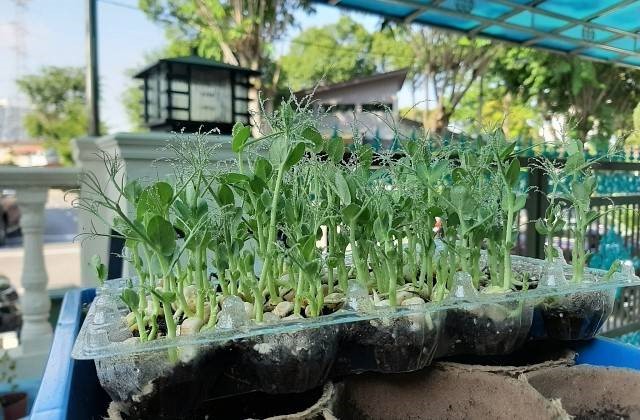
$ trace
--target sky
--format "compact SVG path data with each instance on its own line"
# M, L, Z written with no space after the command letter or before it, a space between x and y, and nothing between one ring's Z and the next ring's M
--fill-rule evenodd
M45 66L85 66L85 0L19 0L27 5L21 14L16 13L15 0L0 0L0 100L7 99L15 104L19 98L14 82L18 74L30 74ZM134 83L129 75L131 71L143 67L145 53L160 49L165 44L163 28L148 20L142 12L136 9L137 0L98 0L98 54L101 95L101 118L110 133L129 130L130 126L122 102L122 96L125 89ZM286 53L289 41L302 30L311 26L319 26L337 21L344 12L334 7L317 5L315 14L308 15L301 11L296 13L297 27L292 28L285 39L276 44L277 55ZM378 28L380 21L377 17L356 13L348 14L371 30ZM16 57L16 21L20 22L24 55L21 67Z

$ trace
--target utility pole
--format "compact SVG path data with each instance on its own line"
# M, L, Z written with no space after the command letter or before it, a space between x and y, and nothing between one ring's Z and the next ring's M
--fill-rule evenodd
M86 52L87 56L86 79L86 99L88 115L88 136L100 136L99 101L98 72L97 31L97 0L86 0L87 13L86 20Z

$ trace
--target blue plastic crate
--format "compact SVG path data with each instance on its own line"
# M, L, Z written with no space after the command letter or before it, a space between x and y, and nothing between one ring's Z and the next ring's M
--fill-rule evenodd
M97 377L94 363L90 361L79 361L71 359L70 354L83 318L83 308L91 302L95 296L95 289L73 290L65 295L51 351L42 381L31 412L31 420L102 419L105 414L110 399L101 387ZM640 349L629 345L605 338L598 338L585 342L574 343L572 347L578 352L577 363L631 368L640 370Z
M83 318L83 308L92 301L95 296L95 289L84 289L67 292L64 299L57 324L50 354L38 393L31 411L30 420L101 419L105 415L107 406L110 400L98 382L94 363L90 361L78 361L71 358L70 353Z
M637 347L640 348L640 331L636 331L631 333L625 334L619 337L616 337L617 340Z
M579 364L586 364L636 369L640 371L640 348L608 338L600 337L589 341L576 344L574 348L578 354L576 361Z

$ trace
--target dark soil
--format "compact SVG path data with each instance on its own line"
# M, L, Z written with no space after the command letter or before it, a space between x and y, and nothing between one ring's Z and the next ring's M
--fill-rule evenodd
M202 401L198 406L168 414L154 414L149 418L150 413L139 413L139 415L124 415L123 419L127 420L132 419L220 419L230 420L259 419L275 416L293 414L304 410L315 404L322 394L322 387L302 393L273 395L259 392L252 392L229 397Z
M589 339L596 335L603 324L610 314L613 308L613 302L608 291L596 291L592 292L576 294L564 297L557 297L536 306L534 318L538 321L543 321L544 331L547 338L558 340L580 340ZM532 331L534 337L540 333L539 323L536 330Z
M436 356L473 355L502 355L511 353L523 345L528 335L531 324L531 310L525 306L522 310L515 313L507 306L498 304L480 306L475 310L448 310L446 316L442 333L441 343Z
M460 363L470 365L497 366L503 366L524 367L538 364L567 357L567 348L565 344L557 342L528 341L522 347L512 353L503 355L458 355L441 359L442 361Z
M322 385L328 378L338 350L338 329L334 326L325 326L314 329L307 329L291 333L282 333L277 335L253 337L235 342L232 346L233 353L237 355L236 361L225 369L225 375L231 380L250 385L263 392L274 394L304 392Z
M574 416L574 420L623 420L630 419L628 411L620 407L616 408L605 407L605 408L594 409L588 410L583 411Z
M341 325L341 340L335 367L332 376L337 377L350 373L356 373L368 371L391 373L407 372L421 369L429 364L433 358L438 340L439 326L437 315L432 314L432 323L428 323L423 316L410 316L364 321Z
M315 404L322 394L322 387L302 393L294 394L285 394L273 395L264 393L256 392L215 400L205 401L203 403L194 414L194 418L224 419L228 420L243 419L260 419L268 417L291 414L299 412L304 410Z
M179 363L174 366L169 375L159 377L153 381L153 389L147 394L136 396L136 400L126 401L127 411L123 419L151 419L198 418L191 415L197 413L202 403L214 397L219 393L221 375L225 366L230 360L231 354L228 347L210 347L201 349L200 355L189 363Z

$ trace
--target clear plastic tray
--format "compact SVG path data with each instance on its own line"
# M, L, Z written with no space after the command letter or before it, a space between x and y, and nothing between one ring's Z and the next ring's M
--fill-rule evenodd
M540 287L524 291L517 291L501 294L488 294L480 293L474 296L451 298L436 303L432 302L420 305L392 308L378 308L365 312L360 312L343 309L335 313L321 317L286 321L281 321L277 323L245 325L239 328L227 330L215 329L188 336L180 336L172 339L162 338L147 342L138 342L124 341L132 335L122 320L128 311L118 296L123 281L115 280L101 289L90 308L76 340L71 356L76 359L97 359L119 356L138 354L166 349L212 344L223 344L231 341L245 338L292 333L307 329L314 329L326 326L427 315L434 319L439 319L451 310L463 310L472 311L487 305L512 305L519 302L526 302L530 305L538 305L546 300L601 291L613 293L618 288L640 285L640 278L616 273L604 282L606 271L586 268L585 271L591 280L576 284L569 282L561 285ZM540 278L544 267L544 261L525 257L513 256L513 270L519 272L527 272L534 281ZM567 265L565 270L568 277L571 272L571 266Z

